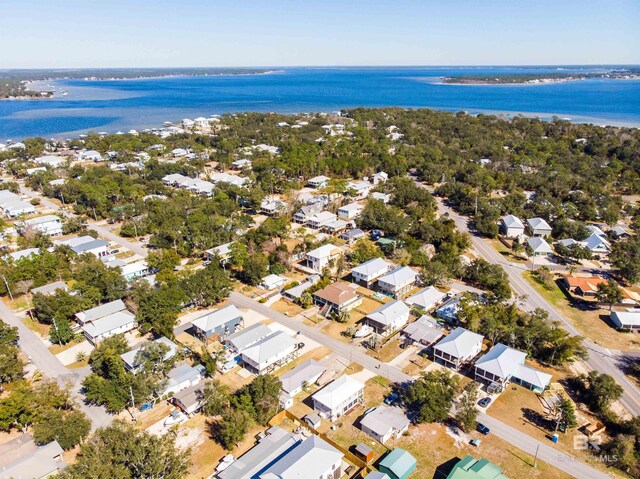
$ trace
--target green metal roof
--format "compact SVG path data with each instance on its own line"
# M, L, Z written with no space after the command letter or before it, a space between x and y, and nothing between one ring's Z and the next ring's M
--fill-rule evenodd
M401 448L396 448L384 457L384 459L380 462L379 467L383 472L391 472L396 477L401 478L405 478L415 469L417 462L415 458L407 451Z
M468 454L467 456L457 463L446 479L509 479L501 473L503 471L500 467L485 459L477 460Z

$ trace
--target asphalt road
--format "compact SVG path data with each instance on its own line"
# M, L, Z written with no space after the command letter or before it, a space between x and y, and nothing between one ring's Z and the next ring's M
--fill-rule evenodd
M299 320L285 316L258 302L239 293L232 292L229 301L237 307L253 309L267 318L283 325L327 347L345 358L358 363L372 372L396 383L402 383L406 384L412 382L413 378L394 366L383 363L371 357L352 344L342 342L320 332L311 326L304 324ZM558 451L552 447L533 438L505 424L493 417L483 414L479 414L478 419L490 428L491 433L520 449L532 457L538 454L538 459L547 463L578 479L606 479L610 477L569 455Z
M467 225L467 218L457 214L453 209L445 205L441 199L437 197L439 213L443 214L447 213L454 222L459 230L470 234L472 245L476 252L488 262L501 265L507 274L512 288L516 294L525 297L525 308L532 311L538 307L548 312L551 320L559 321L568 332L573 335L581 336L580 332L576 329L570 321L561 314L522 277L522 272L526 270L525 266L508 261L492 247L481 238L470 231ZM635 415L640 415L640 391L622 371L620 366L626 357L638 360L638 354L610 350L585 339L583 342L589 353L589 358L584 362L589 369L610 375L625 389L620 401L629 412Z

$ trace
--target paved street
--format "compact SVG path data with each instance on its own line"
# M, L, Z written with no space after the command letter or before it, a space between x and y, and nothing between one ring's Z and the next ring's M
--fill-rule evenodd
M240 308L251 308L266 317L306 336L342 356L358 363L375 374L382 376L396 383L407 383L412 382L413 378L392 365L381 363L351 344L342 342L320 332L313 327L303 324L300 318L289 318L239 293L233 292L230 296L230 302ZM487 425L495 435L524 451L531 456L535 456L537 449L539 459L579 479L605 479L609 476L581 462L569 455L558 451L547 445L503 423L497 419L484 414L479 414L479 421Z

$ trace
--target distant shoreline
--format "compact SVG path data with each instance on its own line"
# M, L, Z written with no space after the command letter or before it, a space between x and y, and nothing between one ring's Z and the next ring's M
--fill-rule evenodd
M467 76L463 75L457 76L445 76L441 77L441 84L460 85L469 85L473 86L486 85L496 86L505 85L544 85L573 82L592 79L627 80L640 80L640 71L634 70L632 71L615 71L600 73L592 73L578 74L572 73L548 75L524 74L506 74L491 76Z

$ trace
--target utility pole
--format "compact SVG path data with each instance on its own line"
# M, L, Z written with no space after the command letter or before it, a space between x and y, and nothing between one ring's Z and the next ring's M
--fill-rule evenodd
M534 459L533 467L536 468L537 466L537 460L539 449L540 444L538 444L536 450L535 456Z
M129 387L130 391L132 408L132 413L131 411L132 417L134 422L137 422L137 418L135 414L135 401L133 393L132 386Z
M5 285L11 300L13 301L14 297L13 299L12 293L9 286L8 282L5 275L3 273L2 277L4 281Z

